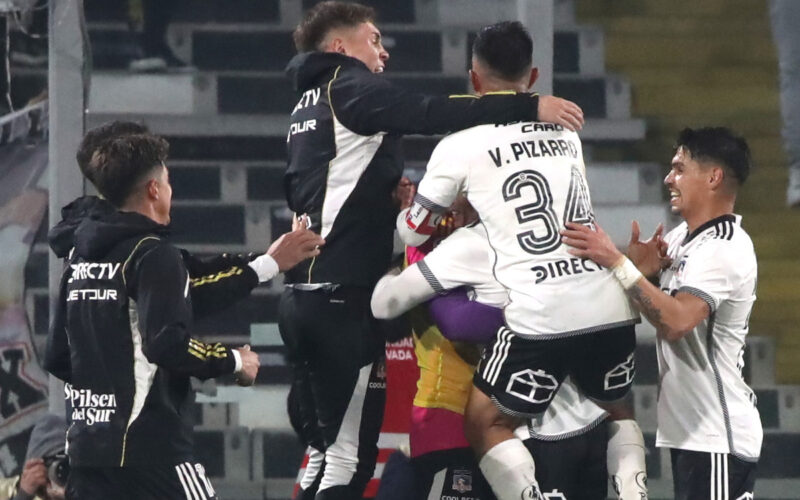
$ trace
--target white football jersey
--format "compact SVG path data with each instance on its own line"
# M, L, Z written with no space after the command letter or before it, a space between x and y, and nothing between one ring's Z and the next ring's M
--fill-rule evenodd
M484 227L479 224L460 228L444 240L417 265L433 289L438 292L464 286L472 287L473 300L491 306L501 308L507 303L507 291L492 277L490 257L491 253ZM564 439L582 434L590 430L603 421L608 414L588 398L583 397L568 377L559 389L545 413L529 421L528 425L522 426L515 432L521 439L534 438L551 441Z
M586 333L638 322L638 316L612 273L587 259L576 258L568 253L559 233L566 220L590 225L594 220L579 136L558 125L532 122L504 125L483 125L447 136L436 147L428 164L427 171L419 186L416 201L432 211L444 211L460 192L464 192L485 225L492 250L494 276L509 292L510 301L504 311L507 326L519 336L556 337Z
M659 338L657 342L660 382L659 389L657 446L714 453L730 453L744 460L755 461L759 458L763 433L753 391L743 380L744 352L749 318L756 296L757 264L752 241L740 225L741 216L725 215L709 221L690 234L685 221L667 235L668 253L673 260L671 267L661 273L660 284L662 291L674 295L679 292L689 293L704 300L710 308L710 315L682 339L670 342Z

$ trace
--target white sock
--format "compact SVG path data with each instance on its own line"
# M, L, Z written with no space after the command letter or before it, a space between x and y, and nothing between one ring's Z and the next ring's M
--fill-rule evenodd
M542 498L540 493L538 484L535 478L535 466L533 458L523 443L519 439L513 438L502 442L491 448L481 459L479 463L480 468L495 494L498 500L538 500Z
M642 432L634 420L619 420L609 422L609 438L607 452L607 467L619 500L647 500L645 453L645 449Z

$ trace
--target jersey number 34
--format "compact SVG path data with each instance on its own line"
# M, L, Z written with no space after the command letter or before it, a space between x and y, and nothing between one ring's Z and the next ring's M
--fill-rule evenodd
M520 199L530 202L515 207L516 217L520 224L538 221L536 227L517 234L517 241L524 251L536 255L548 253L558 248L561 244L559 230L562 226L553 208L553 196L548 182L544 175L534 170L523 170L513 174L503 184L502 193L505 201L510 202ZM588 187L577 166L572 166L571 171L571 179L562 221L584 224L592 224L594 219Z

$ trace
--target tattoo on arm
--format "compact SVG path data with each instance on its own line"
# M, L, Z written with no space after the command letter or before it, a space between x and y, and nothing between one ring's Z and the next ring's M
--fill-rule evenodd
M639 284L637 284L627 290L628 294L632 299L638 308L657 329L665 328L667 326L662 322L661 311L653 303L650 298L645 295Z

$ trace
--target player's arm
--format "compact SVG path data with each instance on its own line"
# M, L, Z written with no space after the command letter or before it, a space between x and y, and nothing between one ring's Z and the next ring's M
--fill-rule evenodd
M573 248L568 252L578 257L589 258L601 266L611 269L637 308L656 328L658 336L669 341L679 340L710 315L713 304L696 294L689 291L680 290L673 296L662 291L647 280L642 273L626 256L621 253L598 224L595 231L587 226L571 223L566 223L567 230L562 231L562 241Z
M436 292L425 278L417 263L408 267L401 272L396 268L391 271L379 280L374 289L371 300L371 307L373 315L378 319L390 319L395 318L434 296Z
M579 130L583 124L583 112L577 105L569 101L551 96L543 97L526 93L501 93L479 97L470 95L450 96L429 95L406 91L383 77L358 73L342 73L338 72L329 85L328 90L335 117L347 128L361 135L371 135L381 132L400 134L440 134L461 130L482 124L503 123L518 121L551 121L563 125L571 130Z
M59 295L53 318L50 325L47 338L44 360L44 368L55 377L65 382L70 382L71 376L71 358L66 326L66 289L67 273L71 273L71 269L67 267L61 279L59 290Z
M232 350L220 344L208 344L191 337L189 331L192 321L192 311L187 297L190 289L189 277L178 250L168 245L158 245L139 258L128 276L128 287L135 304L139 330L142 337L142 349L148 361L173 372L203 379L234 373L239 364Z
M418 247L427 241L435 232L439 223L459 193L463 191L467 183L469 159L461 156L463 152L459 143L452 137L443 140L436 146L427 165L426 172L417 189L412 205L399 213L396 222L396 228L401 239L407 246Z
M192 308L195 317L202 317L226 308L247 296L258 284L271 280L280 272L288 269L305 259L319 254L319 246L324 245L324 240L318 235L304 227L284 234L272 244L266 253L262 254L235 255L223 254L206 259L199 259L183 249L180 252L191 279Z

